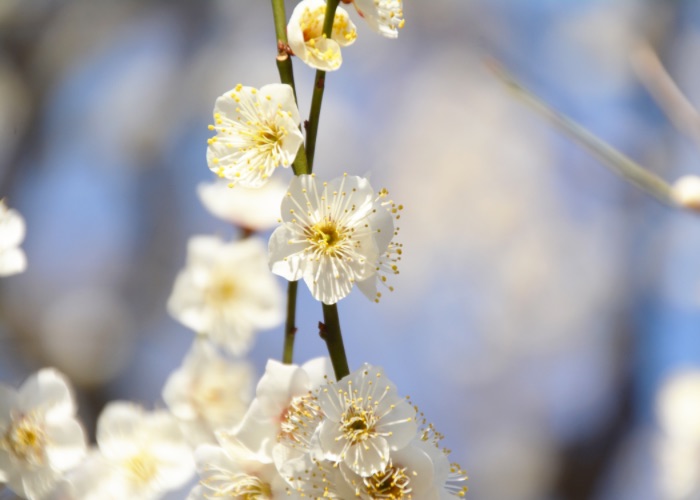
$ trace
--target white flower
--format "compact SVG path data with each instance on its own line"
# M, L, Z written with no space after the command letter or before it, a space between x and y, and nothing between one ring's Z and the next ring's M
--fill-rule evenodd
M264 246L259 240L250 238L245 240L225 243L220 238L205 236L197 236L190 239L188 246L187 266L179 274L168 302L168 309L172 316L188 327L201 334L207 335L214 342L224 346L234 354L242 354L249 349L255 329L275 327L283 319L283 297L278 285L269 270Z
M352 0L357 11L374 31L387 38L397 38L399 29L403 28L404 24L402 0Z
M353 283L366 282L360 289L373 300L381 296L376 291L376 280L387 281L381 272L386 260L390 261L389 272L398 273L393 254L402 250L391 242L395 234L393 215L403 207L385 207L382 199L388 194L384 189L376 196L367 179L347 175L329 182L320 183L314 176L302 175L293 179L281 206L283 224L273 232L269 245L271 268L274 273L292 281L303 278L315 299L332 305L350 293Z
M315 358L301 366L286 364L273 360L268 361L265 372L256 389L256 396L241 423L231 434L231 438L235 440L261 462L269 463L273 461L273 448L280 442L290 447L294 442L302 447L302 451L308 451L308 441L316 429L307 427L318 423L315 399L312 392L326 382L332 367L327 358Z
M361 476L352 471L345 463L341 463L340 468L347 484L341 486L342 498L358 498L364 500L386 499L399 500L440 500L439 490L434 480L435 476L433 462L427 452L416 445L410 444L399 450L391 452L391 457L384 469L366 477Z
M303 141L303 137L299 129L300 119L292 88L285 84L271 84L258 89L239 85L217 98L214 109L214 125L210 125L210 130L215 130L217 135L208 140L207 159L209 168L219 176L231 180L231 184L254 188L263 186L276 167L280 165L287 167L294 161L299 148Z
M43 369L28 379L17 392L0 383L0 480L8 483L9 488L21 497L34 499L47 497L64 472L78 464L87 451L83 429L75 417L76 407L68 382L61 374L52 369Z
M215 216L245 229L255 231L263 231L276 227L280 216L279 207L286 190L286 185L280 180L273 177L270 181L260 188L246 188L239 186L233 189L228 186L228 182L224 180L199 184L197 190L200 199L209 212Z
M175 417L183 424L183 430L192 443L214 442L214 430L225 427L232 427L239 423L245 413L252 398L253 386L253 371L251 365L242 361L231 361L218 354L215 348L204 339L196 339L180 368L171 374L163 388L162 397Z
M176 489L187 483L194 473L194 462L191 450L180 430L177 420L166 411L146 412L139 406L126 402L112 402L105 407L97 422L97 442L102 456L100 468L102 472L93 485L97 492L110 492L107 498L124 499L142 499L159 498L164 492ZM100 494L93 494L91 498L99 498Z
M287 484L273 465L268 463L263 463L248 455L239 446L229 444L225 438L220 438L221 446L203 445L197 448L195 455L200 481L190 494L188 500L201 500L219 498L272 500L294 500L300 497L289 492Z
M15 209L8 209L4 199L0 201L0 276L7 276L23 272L26 268L26 257L23 251L19 246L25 238L25 223L23 218Z
M700 211L700 177L692 175L688 175L680 178L672 185L671 192L673 200L680 206L687 209L695 211Z
M325 418L320 425L319 432L320 445L327 459L342 462L355 473L363 477L368 477L385 470L390 460L390 453L406 446L417 435L416 411L411 404L399 396L393 383L384 376L380 369L366 364L364 367L352 373L336 383L331 382L318 391L318 402Z
M357 35L355 26L350 20L347 12L339 6L336 11L330 40L323 35L323 27L326 8L326 2L322 0L302 0L294 9L287 27L289 45L295 55L308 65L319 70L328 71L338 70L342 62L340 48L354 43Z

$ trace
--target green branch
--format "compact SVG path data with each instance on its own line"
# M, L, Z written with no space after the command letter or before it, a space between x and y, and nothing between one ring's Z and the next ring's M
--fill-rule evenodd
M322 102L325 86L326 71L317 70L316 73L311 105L307 127L307 133L306 150L308 162L308 173L313 172L313 163L315 155L316 143L318 129ZM323 29L323 35L327 38L331 38L335 14L340 0L327 0Z
M319 324L321 338L326 342L327 347L336 378L338 381L350 373L341 332L337 306L336 304L328 305L324 303L323 308L324 323Z

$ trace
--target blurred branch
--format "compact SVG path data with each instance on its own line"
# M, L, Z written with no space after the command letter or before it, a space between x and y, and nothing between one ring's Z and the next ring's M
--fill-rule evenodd
M494 75L507 87L510 92L585 148L608 168L627 181L650 194L660 201L671 206L677 206L672 194L672 187L665 181L649 171L612 147L576 123L554 109L525 88L518 82L496 61L492 59L488 59L484 62Z
M662 109L676 128L691 139L700 147L700 114L681 91L665 69L651 46L645 42L641 42L638 48L632 55L632 64L640 80Z

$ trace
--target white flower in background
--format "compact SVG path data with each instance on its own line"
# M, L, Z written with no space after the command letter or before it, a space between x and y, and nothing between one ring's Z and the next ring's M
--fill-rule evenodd
M262 500L294 500L300 497L288 491L288 486L273 464L262 463L249 455L237 445L229 443L225 438L220 438L221 446L203 445L197 448L195 455L200 482L189 495L188 500L201 500L219 498Z
M105 407L97 422L97 441L102 457L100 467L102 472L95 480L94 491L91 498L100 498L103 492L108 492L109 496L101 498L128 499L143 499L160 498L164 492L179 488L189 481L195 471L192 452L179 427L177 420L167 411L147 412L137 405L126 402L112 402Z
M678 178L672 186L671 193L674 200L678 205L684 208L695 211L700 211L700 177L692 175L689 175Z
M415 438L417 433L416 410L406 399L400 397L393 383L384 376L381 369L366 365L336 383L330 382L318 391L318 403L325 418L320 425L319 432L320 445L327 459L342 462L353 472L363 477L369 477L385 470L390 461L390 454L406 446Z
M285 84L271 84L258 89L239 85L217 98L214 109L214 125L210 125L210 130L216 130L216 135L208 140L207 159L209 168L218 175L232 181L230 184L253 188L262 187L278 165L287 167L293 162L300 146L303 142L303 137L299 129L300 119L292 88Z
M0 482L6 482L11 490L21 497L33 499L44 498L49 494L64 472L78 464L86 452L86 443L83 430L76 418L76 406L67 380L54 369L43 369L29 378L18 391L0 383Z
M398 30L404 27L405 21L403 17L403 11L402 0L351 0L359 14L376 33L388 38L398 38Z
M255 329L275 327L283 320L283 297L278 285L269 270L265 248L259 240L251 238L245 240L226 243L217 237L195 236L189 240L186 267L179 274L168 302L168 309L172 316L188 327L207 336L216 343L225 347L235 355L244 354L249 349Z
M281 443L286 446L300 446L303 452L308 451L308 441L313 433L320 417L312 391L325 384L331 371L330 361L326 358L315 358L301 366L286 364L273 360L267 362L265 373L261 378L256 389L256 396L241 423L229 436L251 453L256 459L266 463L272 463L275 446Z
M242 361L231 361L218 354L215 348L204 339L196 339L180 368L172 373L166 382L161 395L172 413L183 425L183 431L192 443L201 444L207 442L215 442L214 431L220 428L230 428L239 423L248 408L253 392L253 369L249 363Z
M23 217L15 209L8 209L4 199L0 201L0 276L7 276L23 272L27 267L26 257L23 251L19 246L24 239L26 229Z
M200 199L209 212L219 218L251 231L263 231L273 228L278 224L280 215L280 204L286 192L286 184L277 178L272 177L262 188L246 188L238 186L234 189L230 188L227 181L223 180L199 184L197 190Z
M388 267L390 272L399 273L394 263L401 251L400 247L392 243L395 232L393 217L403 207L385 206L382 200L388 193L384 189L376 196L367 179L347 175L329 182L320 182L312 175L304 175L293 178L281 208L283 224L274 231L269 242L270 263L273 272L291 281L303 278L315 299L332 305L350 293L353 283L357 283L361 290L372 299L378 299L380 295L376 291L376 283L386 281L386 277L382 275L383 268Z
M326 8L326 2L322 0L302 0L294 9L287 28L289 45L295 55L308 65L319 70L328 71L338 70L342 62L342 58L340 48L354 43L356 36L356 28L350 19L347 12L339 6L336 11L330 40L323 35L323 26Z

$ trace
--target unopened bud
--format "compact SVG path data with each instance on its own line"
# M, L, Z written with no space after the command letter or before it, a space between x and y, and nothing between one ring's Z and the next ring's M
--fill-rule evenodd
M700 177L691 175L684 176L676 180L672 187L672 196L675 202L680 206L687 209L700 212Z

